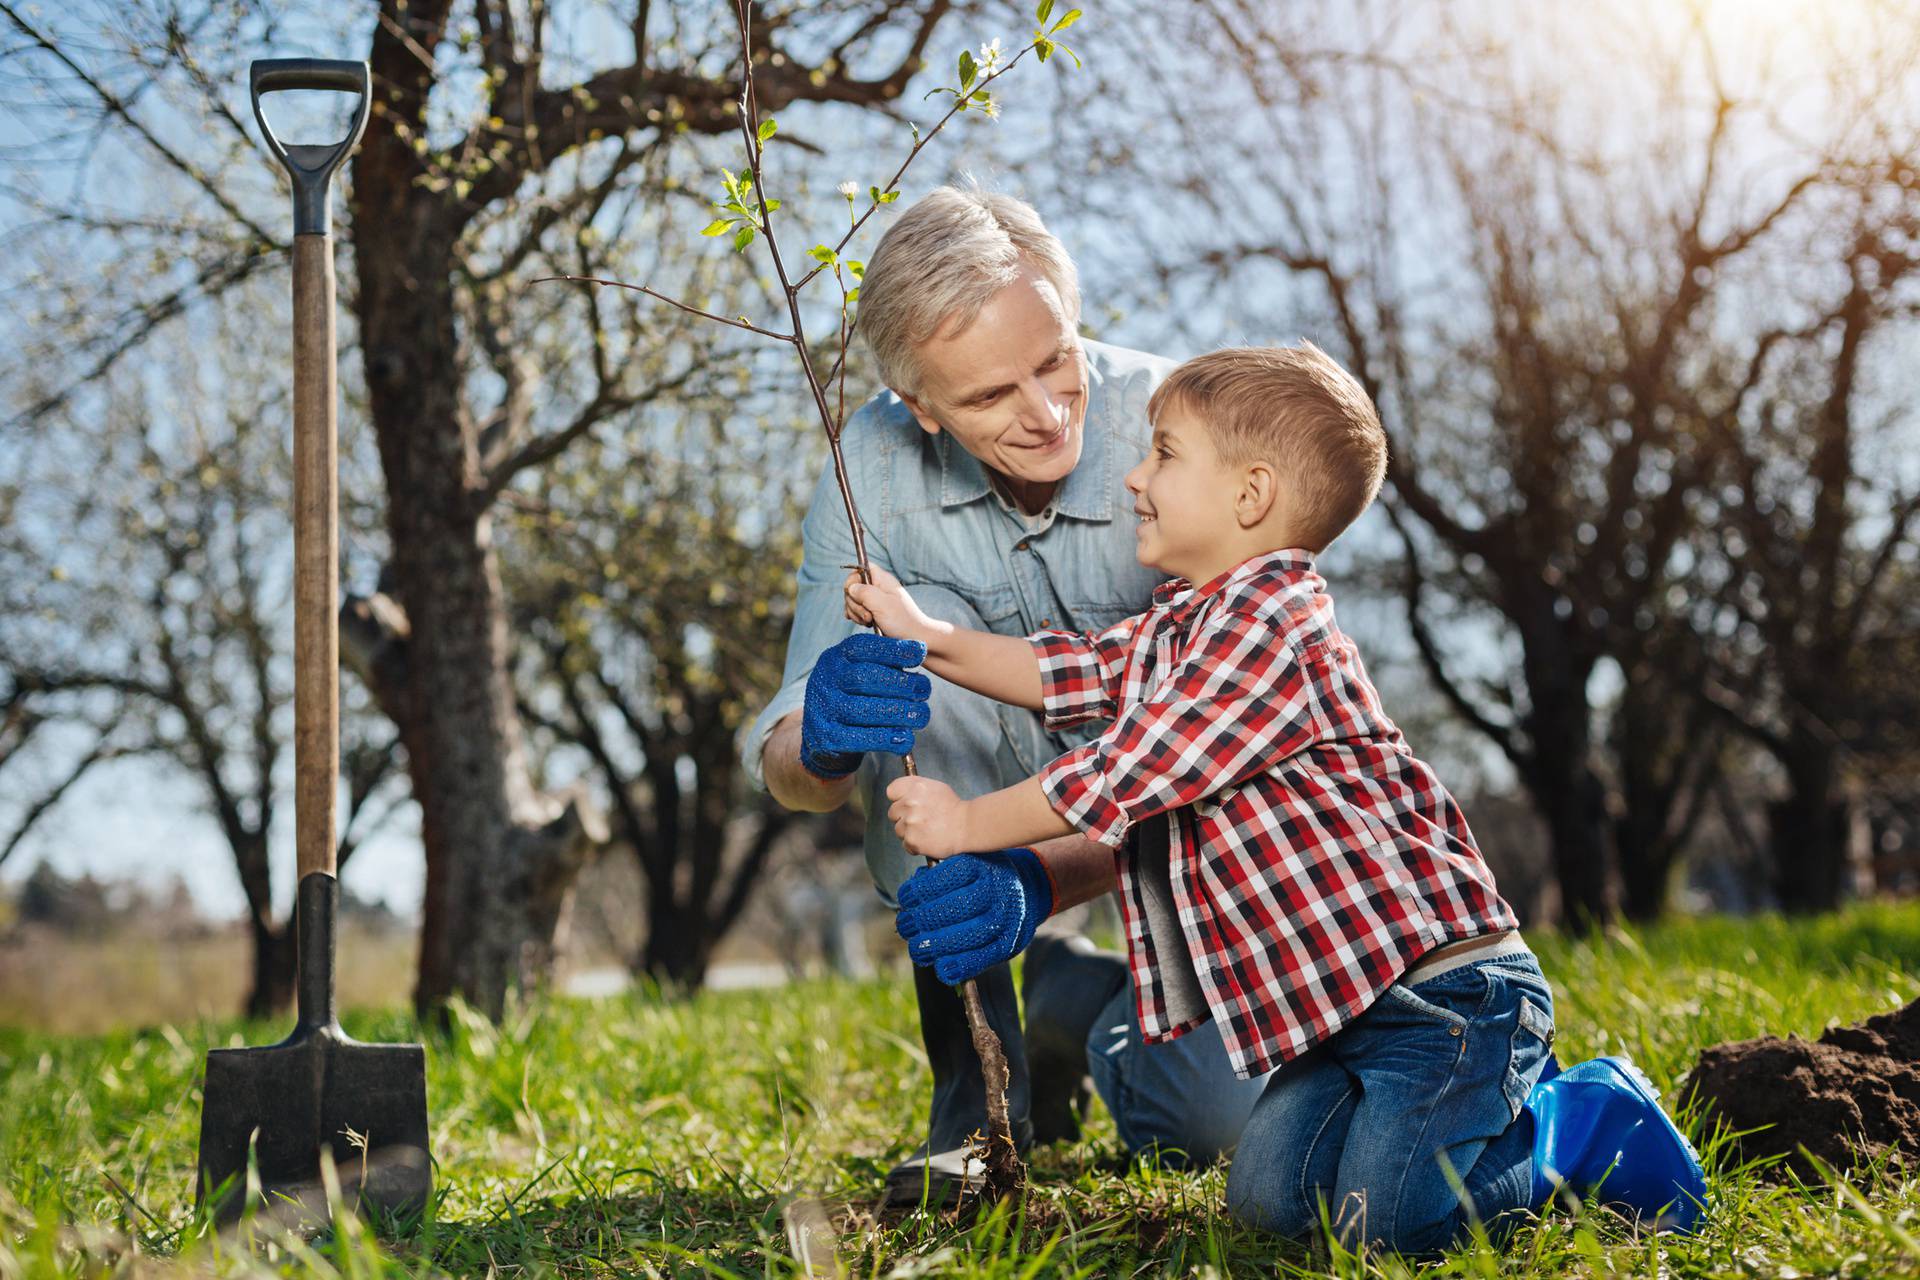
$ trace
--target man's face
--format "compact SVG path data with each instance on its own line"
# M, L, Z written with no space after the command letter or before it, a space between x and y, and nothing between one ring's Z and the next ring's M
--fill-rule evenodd
M1168 406L1155 423L1148 456L1125 476L1125 486L1135 497L1137 559L1142 565L1203 585L1238 561L1234 505L1240 474L1220 460L1207 425L1176 403Z
M988 467L1015 481L1048 486L1069 475L1081 455L1088 383L1084 355L1070 318L1051 284L1024 258L1020 276L993 296L969 325L956 331L943 329L917 349L922 372L920 396L903 398L926 432L948 431L959 444Z

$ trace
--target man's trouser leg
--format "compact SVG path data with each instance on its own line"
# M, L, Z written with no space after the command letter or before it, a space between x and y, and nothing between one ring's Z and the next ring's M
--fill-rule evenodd
M1210 1021L1171 1041L1150 1045L1142 1043L1132 982L1123 985L1096 1020L1087 1040L1089 1066L1098 1092L1114 1118L1120 1138L1131 1156L1158 1155L1163 1162L1182 1166L1207 1164L1233 1151L1264 1089L1268 1078L1240 1079L1233 1074L1216 1022Z
M913 968L922 1034L935 1087L927 1143L887 1176L889 1199L938 1202L957 1191L971 1134L985 1129L985 1087L958 991L940 982L930 968ZM997 790L1025 776L1002 729L1002 715L1031 716L937 679L933 681L929 727L918 735L914 752L917 769L969 798ZM904 850L886 819L885 787L904 772L900 757L873 752L860 770L869 813L865 847L869 870L888 905L895 906L897 888L925 862ZM975 978L990 1023L1000 1038L1009 1066L1008 1109L1017 1145L1024 1150L1030 1139L1028 1069L1010 967L1002 963ZM938 588L915 586L914 600L927 615L975 630L986 629L975 610L958 596Z

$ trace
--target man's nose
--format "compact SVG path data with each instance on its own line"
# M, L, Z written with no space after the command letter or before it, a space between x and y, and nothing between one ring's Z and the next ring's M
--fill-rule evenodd
M1044 382L1037 378L1031 378L1022 384L1022 407L1030 424L1036 424L1049 433L1066 422L1070 413L1070 406L1064 397L1055 394Z

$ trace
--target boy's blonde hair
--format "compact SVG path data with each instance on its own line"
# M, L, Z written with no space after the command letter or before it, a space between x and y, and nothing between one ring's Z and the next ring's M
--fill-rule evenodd
M1312 343L1289 348L1227 348L1179 364L1153 393L1148 406L1149 420L1157 422L1165 409L1176 406L1207 422L1219 457L1231 467L1262 459L1275 465L1296 496L1294 531L1305 548L1319 553L1360 516L1376 497L1387 468L1387 442L1373 403L1361 383Z

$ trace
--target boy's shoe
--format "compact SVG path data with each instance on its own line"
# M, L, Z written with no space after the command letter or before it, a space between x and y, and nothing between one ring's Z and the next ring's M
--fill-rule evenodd
M1553 1061L1524 1102L1535 1121L1533 1156L1533 1204L1545 1206L1560 1188L1626 1210L1657 1229L1692 1232L1705 1208L1706 1181L1697 1153L1660 1106L1655 1090L1637 1067L1623 1057L1601 1057L1555 1072Z
M1077 1140L1092 1090L1086 1051L1087 1038L1097 1017L1128 979L1125 957L1098 949L1084 935L1043 933L1036 936L1026 952L1021 985L1031 1092L1031 1115L1035 1143Z

